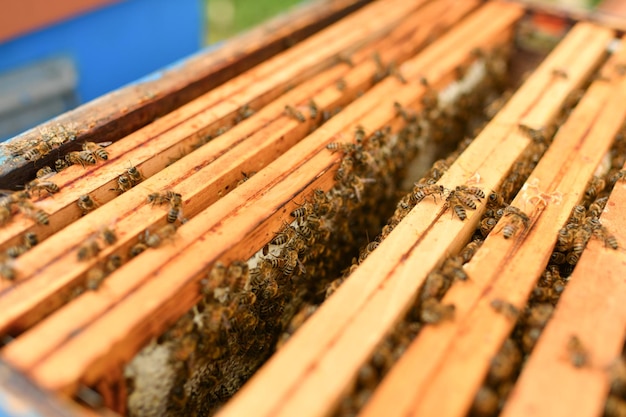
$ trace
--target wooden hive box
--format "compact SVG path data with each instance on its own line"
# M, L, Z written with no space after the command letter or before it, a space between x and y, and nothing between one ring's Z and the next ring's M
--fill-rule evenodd
M5 391L18 398L40 388L55 395L39 412L51 415L261 415L265 416L380 415L623 415L625 404L623 344L626 316L623 302L626 271L623 201L626 197L625 165L626 57L617 23L572 21L552 50L540 56L520 50L517 42L527 9L514 3L463 0L358 2L347 0L315 4L235 40L158 82L110 94L2 145L2 188L6 189L0 203L0 275L0 328Z

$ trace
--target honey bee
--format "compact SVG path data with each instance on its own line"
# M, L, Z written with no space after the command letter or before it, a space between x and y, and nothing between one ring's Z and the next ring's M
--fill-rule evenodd
M491 217L487 217L482 220L481 221L479 225L479 229L483 237L487 237L487 236L493 229L496 225L497 224L497 220L495 218Z
M119 268L122 264L122 260L121 256L116 254L112 254L112 255L108 257L106 262L105 265L105 272L110 273L114 271Z
M119 194L121 194L129 190L133 187L133 184L128 174L123 174L119 176L116 184L116 188L111 189L111 191L115 191Z
M50 166L45 166L43 167L37 171L36 176L39 179L43 179L48 178L56 173Z
M336 292L343 282L344 278L341 277L334 280L327 285L325 292L325 299L327 299L335 292Z
M454 318L455 306L452 304L444 305L435 298L430 298L424 301L423 300L420 316L421 320L425 323L432 324L436 324L444 320L451 320Z
M238 109L237 115L235 119L235 123L238 123L254 115L255 111L251 108L249 104L244 105Z
M282 245L293 239L296 235L297 231L296 230L293 226L287 226L287 228L282 232L275 236L270 242L270 244L275 245Z
M91 291L96 291L99 287L103 280L105 279L106 275L105 271L99 267L93 267L87 272L86 281L86 288Z
M557 239L557 243L554 250L562 251L566 251L570 249L573 243L574 237L576 233L574 229L560 228Z
M452 207L453 211L457 216L462 221L466 219L467 215L465 207L474 210L476 206L475 202L468 196L458 192L457 190L451 190L448 195L446 199L445 208Z
M44 211L40 209L36 209L29 201L25 200L20 200L22 201L17 202L18 209L25 215L40 224L45 225L49 225L49 218L48 214Z
M601 239L604 243L605 247L609 247L614 250L619 249L619 245L615 236L609 233L605 226L600 225L593 230L593 235Z
M172 191L167 191L159 194L159 192L148 194L147 201L153 205L161 205L169 203L174 196L177 196L181 198L183 196L179 194Z
M174 223L178 219L183 224L186 220L183 216L182 201L182 197L179 193L174 193L169 202L170 206L166 218L169 223Z
M444 192L444 188L442 185L432 184L416 184L410 197L411 202L416 204L420 202L427 196L432 196L436 203L436 194L443 196Z
M493 309L497 312L502 314L506 317L512 320L516 320L519 315L519 310L512 304L504 300L496 298L492 300L490 304Z
M61 172L63 170L67 168L71 165L66 159L57 159L55 162L55 169L57 172Z
M604 179L595 175L590 181L585 192L585 196L587 200L591 201L595 200L599 193L603 191L606 185L606 183Z
M47 155L53 148L46 142L42 141L34 147L23 153L23 156L26 160L33 161L33 162Z
M299 266L301 272L303 268L300 262L298 256L298 252L294 250L288 250L285 255L285 260L282 266L282 271L283 275L288 276L292 276L296 267Z
M117 241L117 236L115 232L115 231L110 228L105 226L100 229L99 236L107 245L112 245L116 243Z
M474 398L471 409L471 415L481 417L485 417L495 415L497 414L499 407L499 398L496 392L491 388L483 384L479 389Z
M308 105L311 119L317 119L319 111L318 112L318 107L314 100L312 99L310 99Z
M146 250L148 247L145 243L141 242L139 242L131 247L128 254L129 258L133 258L137 256Z
M446 259L443 264L441 268L441 272L444 276L448 277L452 280L459 280L464 281L468 279L468 276L463 268L463 264L461 258L457 256L453 256Z
M129 166L131 167L127 168L126 173L133 186L139 183L145 179L137 167L133 166Z
M307 214L307 207L305 206L301 207L300 207L292 211L290 214L292 217L300 219L300 218L304 218Z
M85 162L81 156L81 153L77 151L72 151L65 155L65 161L66 161L68 165L79 165L79 164L83 167L85 166ZM58 171L58 165L59 164L55 163L55 167L56 165Z
M541 334L542 330L536 327L531 327L531 328L523 332L522 337L521 344L523 348L525 353L531 352L533 348L536 344Z
M16 258L20 256L27 251L33 247L38 244L38 239L35 233L31 232L26 232L23 237L23 244L10 247L6 250L6 255L12 258Z
M292 118L301 123L307 122L306 121L306 119L302 113L293 106L289 105L285 105L285 113Z
M420 294L420 299L423 301L433 298L437 298L442 294L450 287L450 282L440 271L434 271L429 273L425 281Z
M587 211L588 216L591 217L600 217L608 200L608 197L604 197L602 198L596 199L589 207Z
M110 142L104 142L100 144L97 144L93 142L85 142L83 145L83 151L88 152L94 155L99 159L104 160L108 160L108 152L102 147L112 143Z
M4 261L5 262L0 262L0 276L9 281L11 281L15 280L16 276L16 272L12 265L8 262Z
M527 229L530 223L530 218L523 212L519 208L512 206L508 206L504 211L504 217L510 217L510 221L504 226L502 230L504 238L508 239L517 233L520 225Z
M226 277L227 281L232 289L236 292L242 291L244 288L247 280L248 274L248 267L247 263L240 261L236 261L231 263L226 271Z
M0 205L0 225L4 225L9 222L12 217L12 213L10 209L11 208L4 205Z
M77 204L78 206L81 210L83 214L84 215L94 210L98 207L98 204L88 195L81 195L77 200Z
M48 193L48 195L59 192L59 186L56 184L50 181L40 179L36 179L29 182L25 187L28 192L37 192L38 196L40 196L41 192L44 191Z
M336 81L336 87L339 91L343 91L345 90L347 85L345 79L342 78Z
M586 350L582 344L580 340L576 335L572 335L568 341L567 348L570 362L577 368L580 368L584 366L588 363L588 354Z
M95 239L91 238L84 243L80 246L77 252L77 259L80 261L86 261L91 259L97 256L101 249L98 243Z
M177 227L173 224L167 224L156 231L155 233L151 233L146 229L143 240L145 244L149 247L154 248L158 247L163 241L172 237L176 233Z
M504 343L499 352L492 358L487 379L490 385L496 385L510 379L517 369L522 359L521 353L515 344L512 339L508 338Z
M582 224L585 217L586 211L585 207L582 205L576 205L573 209L570 218L568 222L571 223L575 224L580 225Z
M478 249L479 249L483 242L482 240L475 240L468 243L459 253L459 257L462 261L463 264L467 263L471 260Z
M455 188L456 191L464 194L470 195L478 201L480 202L481 200L485 198L485 195L483 191L479 188L474 186L460 185Z
M575 265L578 261L585 247L587 242L591 236L591 232L582 228L575 230L574 237L570 252L567 254L566 260L569 265Z
M566 255L562 252L560 252L556 251L552 253L550 258L550 262L557 265L561 265L565 263L566 261Z
M502 207L500 206L504 205L504 200L501 194L497 193L496 191L492 191L489 195L487 201L487 208L489 208L493 209L497 207Z

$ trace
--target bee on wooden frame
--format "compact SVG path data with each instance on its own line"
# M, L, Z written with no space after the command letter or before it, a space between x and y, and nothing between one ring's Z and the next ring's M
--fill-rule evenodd
M92 153L96 158L103 160L107 160L109 155L104 147L109 145L113 142L103 142L99 143L89 142L85 142L83 145L83 151Z
M31 193L33 192L37 192L37 195L40 196L42 191L45 191L49 195L56 193L60 190L58 185L51 181L40 178L28 182L25 187L26 190Z
M305 123L306 119L304 115L297 109L294 106L290 105L286 105L285 108L285 113L290 117L301 123Z
M508 239L515 235L519 229L520 225L527 229L530 224L530 218L523 212L519 208L512 206L508 206L504 211L504 217L507 217L509 221L505 224L502 230L503 235L505 239Z
M83 214L84 215L94 210L98 207L98 205L93 199L93 198L88 195L83 195L78 198L77 203L78 206L81 210Z

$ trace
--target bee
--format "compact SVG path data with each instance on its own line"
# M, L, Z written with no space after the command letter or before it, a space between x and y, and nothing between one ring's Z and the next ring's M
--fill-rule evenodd
M282 271L283 275L288 276L292 276L296 267L300 265L301 272L303 268L300 262L298 256L298 252L295 250L288 250L285 255L284 262L282 266Z
M436 324L444 320L451 320L454 318L455 306L452 304L444 305L434 298L429 298L423 302L420 315L421 320L425 323L432 324Z
M613 183L615 183L619 181L626 181L626 169L622 169L620 170L611 176L610 182Z
M341 144L340 144L336 142L330 142L332 143L328 143L326 146L327 149L333 151L331 152L335 152L337 151L341 148Z
M491 388L489 386L483 385L479 389L474 398L471 408L471 415L476 416L491 416L497 414L499 407L499 398L497 393Z
M588 363L588 354L586 350L582 344L580 340L576 335L572 335L568 341L567 346L568 353L570 362L577 368L580 368L584 366Z
M591 235L591 232L582 228L575 230L574 238L571 249L566 258L567 263L572 266L577 263Z
M526 319L526 324L531 327L544 328L554 311L554 307L548 303L541 303L532 307L529 311L529 313Z
M168 224L158 229L155 233L151 233L147 230L146 230L143 238L144 242L148 247L155 248L159 246L164 240L172 237L176 233L177 227L173 224Z
M336 81L336 87L339 91L343 91L345 90L347 85L345 79L342 78Z
M48 178L56 173L50 166L45 166L43 167L37 171L36 176L39 179L43 179Z
M483 242L482 240L475 240L470 242L459 252L459 256L463 264L467 263L471 260L478 249L479 249Z
M460 193L455 190L451 190L446 199L445 208L452 207L453 211L457 216L462 221L466 219L467 215L465 207L471 209L475 209L476 205L474 201L470 198ZM469 205L465 204L468 203Z
M524 228L528 228L530 222L530 218L523 212L519 208L512 206L508 206L504 211L504 217L511 217L510 221L504 226L502 230L504 238L508 239L517 233L520 223Z
M307 207L299 207L291 212L290 215L293 217L298 219L303 218L307 215Z
M482 219L479 225L479 229L483 237L486 237L493 229L496 225L497 224L497 220L495 218L491 217L487 217L487 218Z
M608 232L608 230L603 226L601 225L593 230L593 235L601 239L604 243L605 247L609 247L615 250L619 249L619 246L616 237Z
M101 249L98 243L95 239L91 238L84 243L80 246L77 252L77 259L80 261L86 261L91 259L97 256Z
M551 254L550 261L550 262L557 265L561 265L565 263L566 261L566 255L562 252L555 251Z
M310 99L308 105L311 119L317 119L319 111L318 112L318 107L314 100L312 99Z
M0 262L0 276L9 281L13 281L16 277L16 273L14 268L13 267L10 263L5 261L6 262Z
M536 344L541 334L542 330L536 327L531 327L531 328L523 332L521 342L522 347L525 353L531 352L533 348Z
M22 200L17 203L19 209L23 214L37 222L37 223L45 225L49 225L49 218L48 214L44 211L40 209L36 209L28 200Z
M354 63L351 57L348 53L344 52L340 52L337 56L336 55L337 63L343 63L347 64L350 68L354 67Z
M595 200L599 193L605 188L606 184L605 180L602 177L594 176L590 181L585 192L585 197L590 201Z
M81 157L80 152L76 151L72 151L65 155L65 161L69 167L69 165L76 165L80 164L83 168L85 164L85 163ZM56 167L58 171L61 164L59 164L59 160L58 159L55 163L55 167Z
M302 113L293 106L289 105L285 105L285 113L292 118L301 123L307 122L306 121L306 119Z
M126 173L133 186L139 183L145 179L137 167L133 166L129 166L131 167L127 168Z
M601 214L608 200L608 197L605 197L597 199L589 206L589 208L587 211L588 216L591 217L600 217Z
M26 160L33 161L33 162L47 155L53 148L46 142L42 141L35 146L24 153L23 156Z
M344 278L341 277L334 280L327 285L325 292L325 299L327 299L335 292L336 292L343 282Z
M235 123L238 123L252 116L256 112L248 105L250 104L246 104L239 108L237 115L235 119Z
M504 343L499 352L492 358L487 379L488 383L493 386L508 380L511 378L516 371L522 359L521 353L513 340L509 338Z
M293 226L288 226L285 230L274 237L275 238L270 241L270 244L275 245L282 245L286 243L295 237L297 231L296 230Z
M59 192L59 186L53 182L40 179L36 179L29 182L25 187L28 192L32 192L36 191L40 197L41 192L44 191L48 193L48 195Z
M10 207L8 207L4 205L0 205L0 225L3 225L7 223L11 220L12 216L12 211L11 213Z
M416 204L420 202L427 196L432 196L436 203L436 195L443 196L444 192L444 188L442 185L432 184L416 184L410 197L411 202Z
M117 236L115 232L115 231L110 228L105 226L106 227L102 227L99 233L99 237L108 245L112 245L116 243L117 241Z
M148 247L145 243L141 242L139 242L131 247L128 254L129 258L133 258L137 256L146 250Z
M444 276L448 277L452 280L456 279L459 280L464 281L468 279L468 276L463 268L463 264L461 258L457 256L453 256L446 259L443 264L441 268L441 272Z
M7 256L12 258L16 258L20 256L27 251L33 247L38 244L38 239L35 233L31 232L26 232L23 237L23 244L14 246L8 248L6 252Z
M84 215L94 210L98 207L98 204L88 195L81 195L77 200L77 204L78 206L81 210L83 214Z
M86 281L86 287L88 290L95 291L97 290L104 279L105 279L106 275L105 271L99 267L93 267L87 272Z
M182 196L176 192L169 200L170 206L166 218L169 223L174 223L178 219L183 223L186 221L183 216L182 201Z
M582 205L576 205L573 209L570 218L568 222L573 224L580 225L582 224L585 217L586 211L585 207Z
M104 160L108 160L108 152L104 149L103 145L105 146L112 143L110 142L104 142L100 144L97 144L93 142L85 142L83 145L83 151L88 152L94 155L99 159Z
M464 194L470 195L474 198L476 198L479 202L486 197L483 191L479 188L474 186L460 185L455 188L456 191Z
M115 191L121 194L129 190L133 187L133 184L128 174L123 174L119 176L117 180L117 184L116 188L111 189L111 191Z
M556 250L564 252L570 249L573 243L576 232L574 229L561 228L559 231L556 244L555 249Z
M120 255L114 254L108 257L106 262L105 265L105 272L110 273L114 271L119 268L122 264L122 259Z
M519 310L512 304L504 300L496 298L492 300L490 304L493 309L497 312L502 314L506 317L512 320L516 320L519 315Z
M447 290L450 286L450 280L445 277L440 271L434 271L429 273L425 281L421 291L420 296L421 301L425 301L432 298L437 298Z
M161 193L152 193L147 196L147 201L153 205L161 205L169 203L173 197L177 196L177 198L182 198L182 195L179 194L172 191L168 191Z
M487 208L495 209L496 207L500 207L504 204L504 200L501 194L497 193L496 191L492 191L489 195L487 199Z
M57 172L61 172L63 170L67 168L71 165L66 159L57 159L55 162L55 169Z
M248 267L247 263L240 261L235 261L227 268L226 273L226 277L227 281L232 289L237 292L243 290L248 276Z

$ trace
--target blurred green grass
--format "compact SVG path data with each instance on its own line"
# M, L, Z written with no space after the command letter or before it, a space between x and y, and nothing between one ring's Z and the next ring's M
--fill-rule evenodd
M207 0L207 5L206 9L207 13L208 27L207 37L205 43L210 44L228 38L244 30L255 26L281 13L289 10L293 6L304 1L300 0Z

